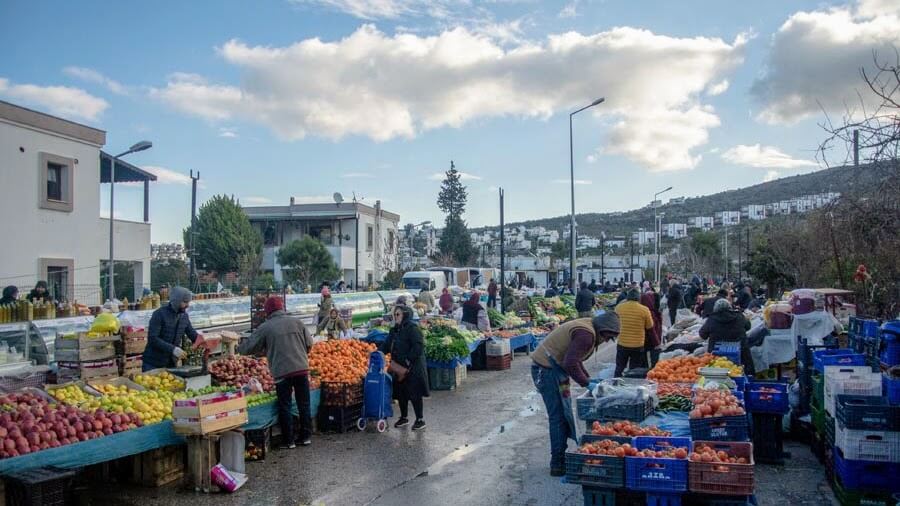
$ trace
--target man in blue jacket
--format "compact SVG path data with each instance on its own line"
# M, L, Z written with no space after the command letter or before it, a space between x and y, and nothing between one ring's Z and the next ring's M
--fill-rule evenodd
M199 334L193 329L186 311L193 295L188 289L181 287L173 287L170 291L168 304L154 311L149 322L148 341L143 357L142 371L146 371L158 368L174 367L178 359L184 358L187 354L181 347L184 335L188 337L192 343L196 344Z

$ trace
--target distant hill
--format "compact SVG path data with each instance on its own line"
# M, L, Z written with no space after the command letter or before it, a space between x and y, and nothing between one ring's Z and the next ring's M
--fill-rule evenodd
M686 223L688 218L696 216L711 216L718 211L737 211L744 205L767 204L802 196L833 191L843 194L862 192L873 189L881 177L879 170L871 166L840 166L800 175L787 177L756 185L706 196L687 198L680 204L666 204L659 207L660 211L665 213L664 223ZM606 232L607 236L626 235L653 222L653 211L650 207L618 213L588 213L576 215L579 233L599 238L601 231ZM568 227L568 215L550 218L511 223L506 226L543 226L551 230L562 230ZM485 230L483 227L472 231Z

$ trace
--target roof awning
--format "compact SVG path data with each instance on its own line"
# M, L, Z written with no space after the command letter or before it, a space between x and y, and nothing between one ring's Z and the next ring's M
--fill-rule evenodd
M117 158L115 180L117 182L133 182L156 181L157 177L153 174L127 162ZM110 183L110 168L112 156L100 150L100 183Z

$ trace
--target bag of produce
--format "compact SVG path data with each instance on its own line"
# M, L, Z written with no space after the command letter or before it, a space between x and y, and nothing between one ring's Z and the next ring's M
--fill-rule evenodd
M116 334L119 330L119 321L112 313L100 313L94 320L90 329L91 332L106 333Z

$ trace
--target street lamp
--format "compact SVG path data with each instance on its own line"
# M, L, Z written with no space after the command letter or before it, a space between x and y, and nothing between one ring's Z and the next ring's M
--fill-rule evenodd
M114 195L116 167L116 163L117 159L136 152L146 150L152 147L152 142L144 140L132 145L128 150L118 155L112 157L110 165L110 191L109 214L109 251L108 274L108 292L109 300L115 299L114 284Z
M410 268L412 268L413 256L414 258L413 238L415 229L425 226L430 225L432 222L427 220L412 226L410 230L409 238L410 252Z
M640 250L639 248L639 257L638 266L640 270L641 274L641 279L643 279L643 272L642 259L644 251L644 245L646 238L645 230L642 226L639 230L639 234L638 238Z
M570 233L571 237L570 266L570 290L575 293L576 248L575 197L573 141L573 119L574 115L591 107L597 106L605 101L604 96L595 100L590 104L570 113L569 119L570 149L570 168L571 190L571 210Z
M658 196L673 189L674 187L670 186L654 194L653 204L654 204L655 227L657 232L655 244L656 254L656 264L655 281L658 285L660 281L660 260L659 245L661 238L661 218L658 213Z

